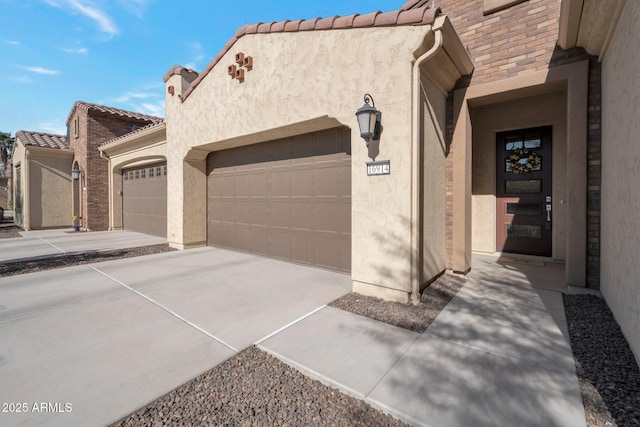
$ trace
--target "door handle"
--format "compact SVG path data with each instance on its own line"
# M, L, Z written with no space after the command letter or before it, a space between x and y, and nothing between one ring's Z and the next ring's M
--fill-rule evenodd
M551 218L552 206L551 201L552 199L550 195L547 195L545 198L546 206L546 216L547 214L546 221L546 230L550 230L551 229L551 225L552 217Z

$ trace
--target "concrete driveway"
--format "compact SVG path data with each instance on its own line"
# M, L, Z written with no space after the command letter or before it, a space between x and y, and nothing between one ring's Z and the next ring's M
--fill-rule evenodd
M103 425L115 421L221 362L254 343L262 341L280 329L350 291L350 276L221 249L208 247L47 271L19 276L0 278L0 407L0 425L33 426ZM63 246L64 238L54 246Z
M142 246L160 244L168 242L165 238L127 231L99 232L74 232L70 229L56 229L54 230L40 230L21 232L23 238L0 239L0 262L46 256L101 250L121 249Z

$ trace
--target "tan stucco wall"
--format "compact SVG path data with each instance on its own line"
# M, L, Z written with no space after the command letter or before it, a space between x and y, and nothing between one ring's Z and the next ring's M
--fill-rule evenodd
M14 165L20 164L23 220L22 226L27 230L34 229L64 227L71 226L72 207L71 202L71 166L73 153L69 150L46 149L34 147L25 147L21 144L17 144L14 150L13 157Z
M63 158L57 157L42 157L33 155L29 160L30 207L31 228L70 227L72 210L71 201L71 169L72 157Z
M483 252L494 252L496 248L496 201L495 197L496 185L496 133L509 130L537 127L551 125L553 129L552 139L553 155L552 163L553 169L553 197L552 202L553 244L552 255L554 259L564 260L566 255L566 140L566 93L563 91L550 94L524 98L512 101L476 108L471 111L473 130L472 211L472 250Z
M423 123L421 127L423 153L422 151L423 177L422 190L423 194L422 245L422 270L421 283L422 285L446 269L445 218L445 178L446 142L446 99L428 80L422 79L423 88L421 98Z
M180 76L172 76L166 84L177 89L176 96L167 96L168 181L168 240L172 246L182 248L204 244L206 240L206 183L205 164L207 153L214 150L342 125L352 129L352 274L355 286L377 285L404 294L411 290L410 242L411 238L411 76L414 53L430 34L430 26L376 27L376 28L248 35L241 38L182 104L179 96ZM382 115L383 130L377 160L391 160L391 175L367 177L365 163L369 160L364 141L360 138L354 112L361 106L363 93L370 93ZM252 56L254 65L246 74L244 84L227 76L227 66L232 65L237 51Z
M601 260L601 291L614 314L636 357L640 363L640 187L640 145L638 141L640 130L640 60L637 54L640 38L638 23L640 19L640 2L628 1L611 44L602 63L602 169Z

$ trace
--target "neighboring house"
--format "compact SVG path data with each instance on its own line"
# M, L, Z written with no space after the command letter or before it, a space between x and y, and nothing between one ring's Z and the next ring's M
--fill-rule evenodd
M65 136L25 131L18 131L15 136L14 148L12 153L14 202L14 220L16 224L26 230L61 227L69 226L71 214L71 167L74 153L70 148Z
M400 301L418 298L418 291L446 269L466 274L471 268L471 252L526 254L565 263L566 285L601 288L637 357L640 353L640 263L639 191L638 104L640 65L637 55L640 2L620 0L440 0L436 1L412 0L393 12L247 25L239 29L201 74L175 65L166 75L166 123L150 138L142 131L108 143L100 149L111 158L111 228L128 227L119 192L131 177L126 168L167 159L167 237L171 246L181 249L206 245L227 247L350 273L354 291ZM381 115L380 140L362 141L355 116L365 93L371 94ZM367 162L389 160L388 174L368 176Z
M74 152L72 169L79 170L79 178L73 181L73 187L68 194L72 204L68 217L74 215L82 217L82 224L85 229L94 231L107 230L109 225L109 182L107 178L108 161L101 157L98 147L105 142L151 124L162 122L162 118L155 117L110 107L78 101L73 106L66 121L69 146Z

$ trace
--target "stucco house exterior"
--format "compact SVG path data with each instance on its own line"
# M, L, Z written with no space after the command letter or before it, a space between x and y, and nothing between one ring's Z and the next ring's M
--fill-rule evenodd
M133 207L124 208L128 186L135 195L136 181L160 170L166 189L166 237L173 248L185 249L206 245L221 246L350 273L354 291L400 301L416 300L421 289L445 270L466 274L471 267L471 252L523 254L565 264L565 284L602 290L636 355L640 355L639 212L638 167L638 90L639 61L627 49L637 49L640 6L632 1L561 0L410 0L392 12L255 24L241 27L201 73L175 65L166 73L166 121L106 143L99 149L109 161L110 229L126 228ZM379 139L362 140L355 116L365 93L381 114Z
M26 230L69 226L71 215L71 197L60 197L61 194L70 195L71 181L71 167L74 154L67 141L65 136L44 133L24 131L16 132L12 158L13 167L14 215L14 222Z

